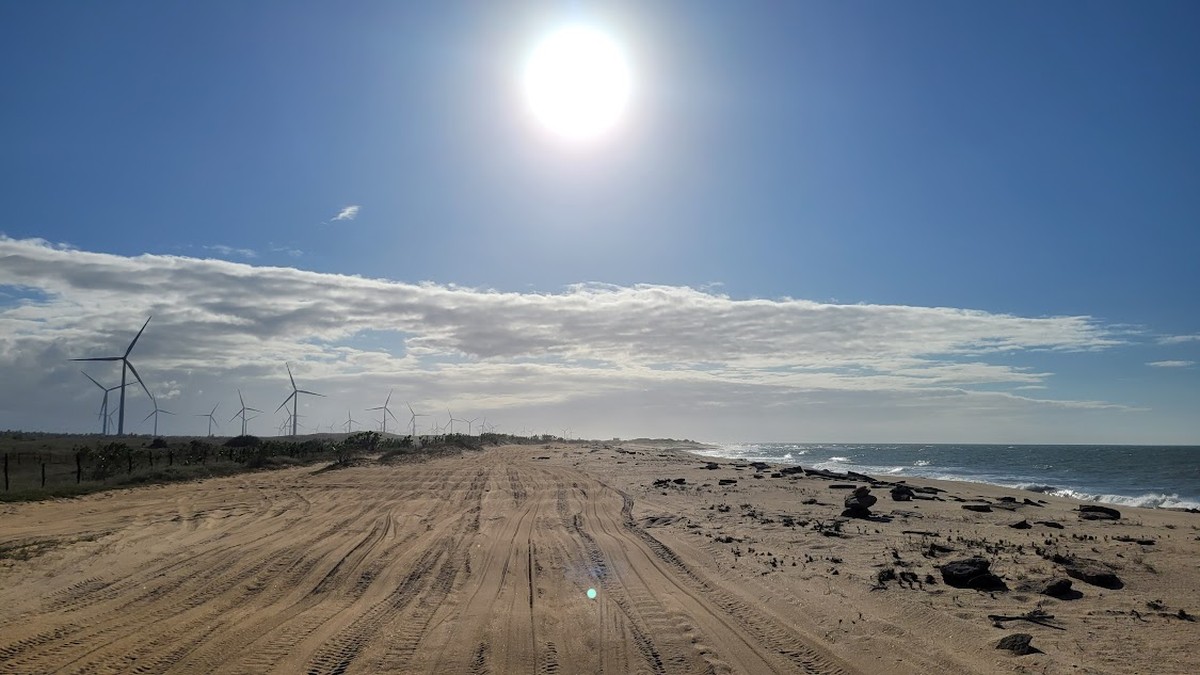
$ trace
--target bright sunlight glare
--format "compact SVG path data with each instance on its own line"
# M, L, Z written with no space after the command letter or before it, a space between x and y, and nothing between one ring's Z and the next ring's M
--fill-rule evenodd
M625 110L631 91L631 74L621 49L610 37L595 29L579 25L562 28L551 34L534 49L525 67L523 82L527 102L534 116L550 131L567 139L582 140L594 138L613 127Z

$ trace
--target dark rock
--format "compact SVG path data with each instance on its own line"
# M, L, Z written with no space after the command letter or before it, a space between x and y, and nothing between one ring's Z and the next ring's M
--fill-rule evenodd
M1052 561L1062 566L1066 574L1071 577L1092 585L1114 590L1123 588L1124 584L1109 565L1101 561L1071 556L1054 555Z
M1007 496L999 497L997 501L1011 503L1016 503L1017 501L1015 497Z
M704 468L707 470L717 470L720 466L716 463L712 462L708 462Z
M771 468L769 464L762 462L757 461L750 464L756 471L762 471Z
M737 483L737 479L719 479L718 483L722 486L733 485Z
M783 474L779 472L772 472L770 475L771 478L779 478L783 477Z
M684 478L676 478L671 481L672 482L678 485L682 485L686 483L686 479Z
M1119 511L1108 507L1093 505L1081 505L1078 510L1080 519L1089 520L1118 520L1122 517Z
M869 518L871 515L869 508L877 502L877 498L870 494L870 489L864 486L856 488L853 493L847 496L844 500L845 509L842 514L844 516L858 518Z
M945 492L945 490L939 488L928 486L914 487L913 489L915 492L929 494L935 494Z
M1079 592L1072 589L1072 583L1069 579L1061 578L1055 578L1046 582L1040 593L1052 597L1060 599L1074 599L1082 596Z
M890 491L891 498L895 501L911 501L914 497L915 494L912 488L905 485L895 485Z
M977 512L992 512L991 506L984 504L965 504L960 508L967 510Z
M827 487L832 490L854 490L857 486L853 484L846 484L834 483L836 484L831 484Z
M1002 579L990 572L990 562L980 557L973 557L945 563L939 567L944 582L956 588L967 588L986 591L999 590L1008 590Z
M1044 506L1034 501L1027 498L1024 498L1022 502L1023 504L1040 508L1044 508Z
M1113 540L1126 543L1134 543L1145 546L1148 545L1155 545L1156 541L1152 539L1144 539L1126 536L1125 535L1113 537Z
M803 469L804 473L809 476L833 479L838 480L845 480L849 478L848 475L821 469Z
M1017 655L1025 655L1042 652L1030 645L1032 638L1031 634L1020 633L1016 633L1003 638L997 643L996 648L1010 651Z
M804 469L799 465L795 466L781 468L779 472L784 475L799 474L804 474Z
M875 479L867 475L851 471L847 471L846 476L852 479L864 482L872 483L877 482Z
M1032 525L1026 520L1022 520L1022 521L1015 523L1009 525L1010 528L1017 529L1031 529Z
M1064 526L1060 523L1053 521L1036 521L1036 524L1042 525L1048 527L1055 529L1064 529Z

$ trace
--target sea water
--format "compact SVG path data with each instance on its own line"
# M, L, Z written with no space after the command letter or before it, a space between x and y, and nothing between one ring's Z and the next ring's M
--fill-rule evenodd
M1078 499L1131 506L1173 508L1200 508L1200 446L1026 445L876 444L745 443L724 445L701 453L710 456L762 461L782 466L795 465L835 471L854 471L885 479L909 476L948 480L978 482Z

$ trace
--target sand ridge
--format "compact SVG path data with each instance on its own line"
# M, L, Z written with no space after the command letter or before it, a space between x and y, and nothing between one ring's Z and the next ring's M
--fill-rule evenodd
M663 445L565 444L498 448L415 464L365 465L333 471L296 468L184 484L115 491L76 499L5 506L0 521L0 546L30 553L0 561L0 672L461 672L465 673L678 672L1198 672L1200 659L1186 646L1197 637L1196 624L1173 613L1198 611L1196 515L1127 509L1118 522L1080 521L1070 499L985 513L965 511L955 499L991 501L1016 492L975 485L913 481L947 490L940 501L893 502L876 488L878 521L839 518L845 491L829 480L757 470L743 463L720 460L712 471L702 459ZM1101 589L1076 581L1079 599L1057 600L1015 587L1057 574L1050 551L1114 563L1125 588ZM994 593L955 589L928 577L949 558L984 554L1013 590ZM998 639L1017 631L1029 633L1042 653L1019 657L993 648ZM1019 615L1037 608L1052 616L1056 628L1020 621L996 628L986 615ZM1007 526L1023 518L1063 524L1015 531Z

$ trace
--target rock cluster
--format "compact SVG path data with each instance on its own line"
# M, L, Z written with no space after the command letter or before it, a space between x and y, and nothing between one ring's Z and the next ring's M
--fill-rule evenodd
M844 517L864 518L868 518L872 515L869 510L877 501L876 497L870 494L869 488L863 486L858 488L845 498L844 503L845 509L842 514Z
M944 582L951 586L958 588L967 588L986 591L1001 590L1007 590L1007 586L1001 578L990 572L990 561L980 557L973 557L945 563L939 568Z

